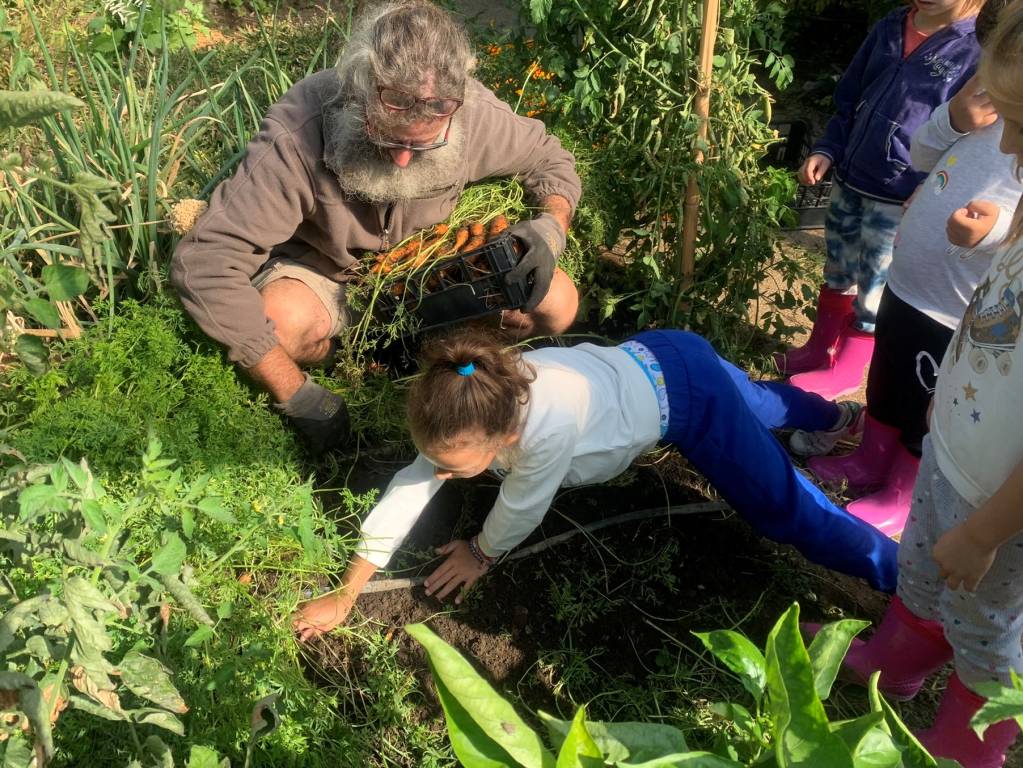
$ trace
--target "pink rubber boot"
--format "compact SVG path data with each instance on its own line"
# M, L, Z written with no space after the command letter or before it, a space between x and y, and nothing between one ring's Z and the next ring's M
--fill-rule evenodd
M950 678L932 727L917 734L917 738L933 756L957 760L965 768L999 768L1004 765L1006 752L1016 740L1019 730L1015 721L1011 719L988 727L981 741L968 723L984 703L985 699L966 687L957 674L953 674Z
M832 366L818 369L791 377L789 383L807 392L815 392L829 401L858 390L862 384L864 372L871 359L874 347L874 335L854 329L848 324L842 332L837 344L838 351Z
M870 524L889 537L898 536L902 532L912 504L912 496L919 466L920 459L909 452L901 443L897 443L893 464L883 487L876 492L856 500L847 505L848 512Z
M860 444L852 453L842 456L821 456L812 458L807 462L810 469L823 485L837 486L846 481L851 490L859 493L871 491L883 487L890 474L897 452L904 449L900 442L900 431L873 418L868 411L864 419L863 434Z
M774 359L779 371L786 375L808 371L830 365L835 355L837 343L843 329L853 317L852 305L856 294L847 295L823 285L820 290L818 298L816 319L809 338L802 347L790 349L784 353L775 353Z
M945 638L942 626L939 622L922 619L911 612L897 595L892 600L881 622L869 640L854 639L841 667L840 677L844 680L866 686L872 673L880 669L879 689L892 699L903 701L911 699L916 695L927 678L951 659L953 652ZM820 624L802 624L805 635L812 636L820 630Z

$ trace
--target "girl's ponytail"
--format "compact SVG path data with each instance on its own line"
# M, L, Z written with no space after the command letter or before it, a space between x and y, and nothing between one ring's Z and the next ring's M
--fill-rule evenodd
M528 402L529 385L535 377L517 349L508 347L505 341L494 332L486 328L467 326L435 339L425 346L420 356L421 374L413 383L408 396L408 418L413 438L420 447L451 448L462 435L475 432L488 439L499 439L515 432L520 427L522 406Z

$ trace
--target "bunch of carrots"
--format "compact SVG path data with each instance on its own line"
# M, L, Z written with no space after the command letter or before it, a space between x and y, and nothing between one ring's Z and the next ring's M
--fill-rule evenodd
M448 246L452 228L443 223L435 225L432 229L409 239L387 252L378 254L369 270L372 274L389 275L396 272L415 271L432 259L443 259L476 250L506 230L509 225L507 218L499 214L490 221L488 229L479 221L470 222L457 228L454 232L453 242Z

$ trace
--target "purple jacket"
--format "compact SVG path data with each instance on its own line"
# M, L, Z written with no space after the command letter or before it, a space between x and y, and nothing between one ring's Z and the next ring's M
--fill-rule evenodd
M862 195L887 202L904 202L927 175L913 170L910 165L909 138L925 122L934 108L948 100L973 75L980 53L974 30L975 16L963 19L935 33L919 45L908 58L903 58L905 20L909 9L901 8L892 12L873 27L840 80L834 98L838 110L826 126L825 135L811 150L832 158L836 180Z

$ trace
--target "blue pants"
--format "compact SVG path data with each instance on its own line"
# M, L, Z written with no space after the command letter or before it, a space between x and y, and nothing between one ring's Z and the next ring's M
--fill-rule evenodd
M649 348L663 368L669 401L669 425L664 441L678 447L692 465L710 481L731 507L764 536L796 547L807 558L823 566L865 579L877 589L893 593L897 582L897 544L876 529L838 507L797 470L769 429L788 427L816 430L830 428L837 419L836 407L819 397L785 385L751 382L745 374L717 356L710 344L698 335L681 331L646 331L632 337Z
M886 283L892 259L895 237L903 212L901 204L886 203L865 197L835 182L825 222L827 257L824 272L825 281L830 288L845 292L856 288L857 294L853 306L856 317L855 324L860 331L873 332L883 289Z

